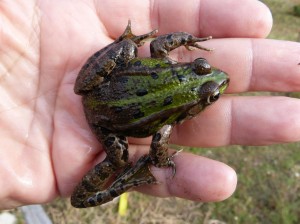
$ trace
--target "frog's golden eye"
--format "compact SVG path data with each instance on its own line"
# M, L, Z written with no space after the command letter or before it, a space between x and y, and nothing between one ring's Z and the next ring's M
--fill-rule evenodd
M194 60L193 65L193 70L194 70L196 74L201 75L205 75L211 73L211 67L207 60L203 58L198 58Z
M217 91L213 92L213 94L208 96L207 101L208 104L211 104L218 100L220 96L220 94L219 90L215 90Z
M201 86L201 87L199 91L200 98L208 105L212 104L213 103L219 99L220 94L219 87L218 83L217 83L213 81L209 81L205 83Z

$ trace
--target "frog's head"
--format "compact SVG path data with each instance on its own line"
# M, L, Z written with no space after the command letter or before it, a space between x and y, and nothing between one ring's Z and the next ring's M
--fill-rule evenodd
M199 58L194 61L193 66L193 70L198 76L201 81L201 84L197 90L198 94L197 110L195 106L189 113L193 116L201 111L210 105L218 100L220 96L224 93L229 84L229 76L224 72L216 68L210 66L206 59L202 58Z

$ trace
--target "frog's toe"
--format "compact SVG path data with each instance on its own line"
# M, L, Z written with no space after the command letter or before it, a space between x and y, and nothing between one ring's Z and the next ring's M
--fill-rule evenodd
M190 47L194 47L202 50L209 51L213 51L213 49L207 48L200 45L196 43L193 43L189 45L184 46L189 50L193 50L194 49Z

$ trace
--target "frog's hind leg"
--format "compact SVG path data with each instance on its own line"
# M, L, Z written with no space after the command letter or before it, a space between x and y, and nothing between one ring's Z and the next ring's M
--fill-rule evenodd
M150 156L148 155L144 155L138 160L134 166L128 169L127 169L120 175L118 177L113 183L111 186L113 188L121 186L128 186L135 187L140 186L146 184L156 184L158 183L156 179L151 172L149 167L151 164L150 160L151 160Z
M124 193L130 189L136 187L147 184L157 184L156 178L152 174L149 168L149 156L147 155L140 158L135 165L135 166L120 175L112 184L107 190L99 192L88 198L86 201L89 205L98 205L103 204Z
M116 197L124 193L133 187L135 187L147 184L154 184L158 183L155 178L152 174L149 168L149 156L147 155L140 158L134 167L128 168L122 173L118 177L107 189L95 191L92 187L92 192L86 193L88 191L82 191L79 189L83 186L88 187L89 183L88 181L85 186L84 181L78 186L74 192L75 194L72 195L71 202L74 207L82 208L87 207L91 207L103 204L112 200ZM98 166L105 163L102 162L96 166ZM89 174L85 175L89 177Z
M212 37L211 36L202 38L198 38L188 33L184 32L177 32L169 34L160 36L156 38L151 42L150 47L151 57L154 58L165 58L169 59L168 56L169 52L181 46L185 46L188 50L192 49L189 47L193 47L207 51L212 51L212 49L206 48L198 44L197 42L200 42L212 39Z
M116 170L115 166L109 161L107 159L102 162L98 164L92 169L83 177L81 181L76 187L73 192L71 196L71 205L77 208L82 208L94 206L97 205L90 202L88 201L88 197L89 198L93 195L95 195L98 191L105 190L111 176Z
M128 20L128 24L125 30L121 36L115 41L118 42L119 42L124 39L130 39L139 47L143 45L146 40L153 37L158 31L157 29L154 30L148 33L141 35L136 35L132 33L131 26L131 22L132 21Z
M103 144L105 150L107 154L106 158L87 173L82 179L82 180L75 189L71 197L71 204L75 207L84 207L95 206L92 202L87 201L90 197L100 191L105 191L108 187L116 173L121 171L125 169L126 167L131 166L128 160L128 143L126 137L113 134L102 128L99 128L94 131L97 131L97 135ZM114 195L111 195L111 200L113 199Z
M71 204L75 207L79 208L90 207L100 205L112 200L132 187L140 186L146 184L156 183L156 180L149 170L150 160L149 156L144 156L140 158L133 168L131 164L128 160L129 155L128 152L128 143L126 137L110 133L109 130L97 126L94 130L96 135L102 143L107 154L106 158L87 173L82 179L82 180L75 189L71 197ZM118 175L116 179L113 183L111 178L114 178L117 173Z

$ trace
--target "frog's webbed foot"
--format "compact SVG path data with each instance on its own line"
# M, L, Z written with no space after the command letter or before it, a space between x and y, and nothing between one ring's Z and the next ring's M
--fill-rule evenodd
M157 184L158 182L152 174L149 168L150 162L149 156L147 155L140 158L137 162L134 167L127 166L125 169L110 186L106 189L99 189L99 186L92 186L96 179L101 178L94 170L97 170L97 166L101 165L105 167L109 166L109 164L100 163L89 173L85 176L83 180L76 188L74 192L71 197L71 203L74 207L81 208L88 207L92 207L103 204L110 201L124 193L133 187L140 186L146 184ZM109 170L109 174L115 170Z
M132 33L131 26L131 22L132 21L128 20L128 24L125 30L122 35L118 38L118 42L124 39L130 39L139 47L143 45L146 40L153 37L158 31L157 29L154 30L148 33L141 35L136 35Z
M184 32L176 32L169 34L160 36L155 39L151 42L150 47L151 57L156 58L164 58L168 57L168 53L173 50L181 46L184 46L189 50L193 49L190 47L193 47L207 51L212 51L212 49L206 48L198 44L197 42L201 42L206 41L213 38L211 36L202 38L198 38L188 33Z
M168 158L171 163L172 173L172 177L173 179L176 173L176 166L173 160L171 160L181 152L184 150L182 149L178 151L176 151Z
M115 188L121 186L127 186L127 189L134 187L140 186L146 184L156 184L158 183L156 179L151 172L149 168L149 165L151 165L150 159L149 155L144 155L138 160L134 166L129 169L127 169L122 173L118 177L113 183L112 182L111 188Z

